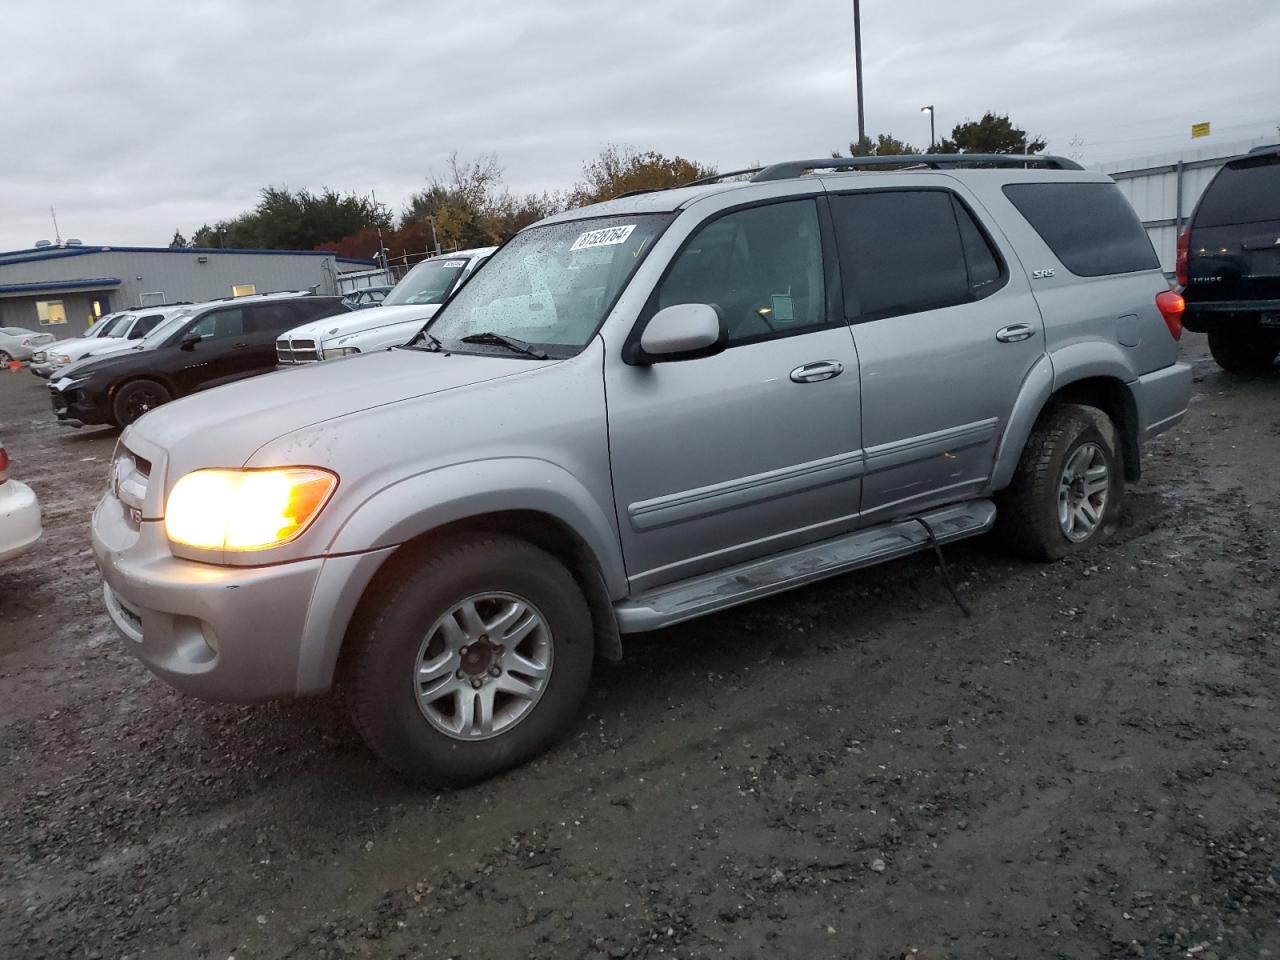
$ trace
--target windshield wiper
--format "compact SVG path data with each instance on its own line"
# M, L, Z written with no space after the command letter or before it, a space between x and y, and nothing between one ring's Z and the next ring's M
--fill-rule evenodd
M418 335L408 343L395 349L403 349L418 350L428 352L444 352L444 348L441 342L435 335L423 332ZM421 338L429 342L425 345L420 345Z
M548 354L526 342L519 339L489 331L472 334L462 337L460 342L475 344L486 344L504 346L513 351L541 360L548 359Z

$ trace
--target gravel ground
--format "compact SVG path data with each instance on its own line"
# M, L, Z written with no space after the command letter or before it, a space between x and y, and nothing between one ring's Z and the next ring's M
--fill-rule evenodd
M127 654L106 621L87 544L88 514L104 483L115 436L109 431L76 432L52 424L43 385L28 373L0 375L0 435L45 506L47 537L37 551L0 569L0 958L246 958L995 957L1280 957L1280 574L1280 377L1230 378L1204 359L1203 340L1189 336L1185 349L1198 368L1191 416L1148 449L1145 480L1129 489L1124 525L1112 541L1081 558L1045 567L1010 560L985 538L947 550L974 617L966 620L948 598L928 558L921 555L629 642L623 664L599 666L582 718L563 745L530 766L463 793L425 792L396 780L369 756L332 700L240 707L203 704L166 689Z

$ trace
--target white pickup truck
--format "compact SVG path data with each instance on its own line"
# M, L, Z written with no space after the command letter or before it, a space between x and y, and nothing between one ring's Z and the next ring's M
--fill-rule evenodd
M407 273L376 309L358 310L317 320L292 329L276 340L278 364L288 366L325 360L402 345L412 338L450 296L497 248L485 247L465 250L423 261Z

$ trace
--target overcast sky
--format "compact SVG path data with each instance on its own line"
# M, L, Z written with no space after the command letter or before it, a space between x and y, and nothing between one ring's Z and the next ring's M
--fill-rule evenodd
M154 245L250 207L264 184L376 192L395 211L455 149L464 158L496 153L513 191L565 188L607 141L650 148L730 169L758 162L826 155L856 133L851 0L795 0L791 3L633 0L268 2L46 0L5 5L0 62L0 249L17 249L54 235L48 208L55 205L62 234L92 243ZM1049 150L1091 162L1152 154L1188 145L1191 122L1211 120L1214 136L1198 145L1280 135L1279 1L1273 0L1078 0L1034 3L1027 0L862 0L867 132L888 132L919 145L929 142L924 103L936 104L939 135L961 120L995 109L1049 142Z

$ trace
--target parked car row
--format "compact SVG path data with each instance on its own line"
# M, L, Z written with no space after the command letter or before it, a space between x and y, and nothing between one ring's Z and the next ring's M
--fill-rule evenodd
M123 312L102 317L83 337L57 341L34 353L31 359L30 370L34 375L47 379L74 362L91 357L101 357L129 349L165 320L184 309L184 305L164 308L140 309L135 312Z
M126 424L91 531L108 613L134 654L168 684L209 700L250 701L321 694L341 684L368 746L409 778L464 784L529 760L571 727L597 658L618 659L623 638L996 528L1017 553L1048 561L1094 546L1116 527L1126 483L1141 475L1143 446L1185 416L1192 371L1177 359L1185 301L1169 287L1140 221L1112 180L1058 157L945 156L800 160L563 212L524 229L498 251L468 251L419 265L377 308L333 317L335 298L261 297L195 306L160 325L134 350L69 366L51 386L61 418ZM287 369L214 389L276 364Z

